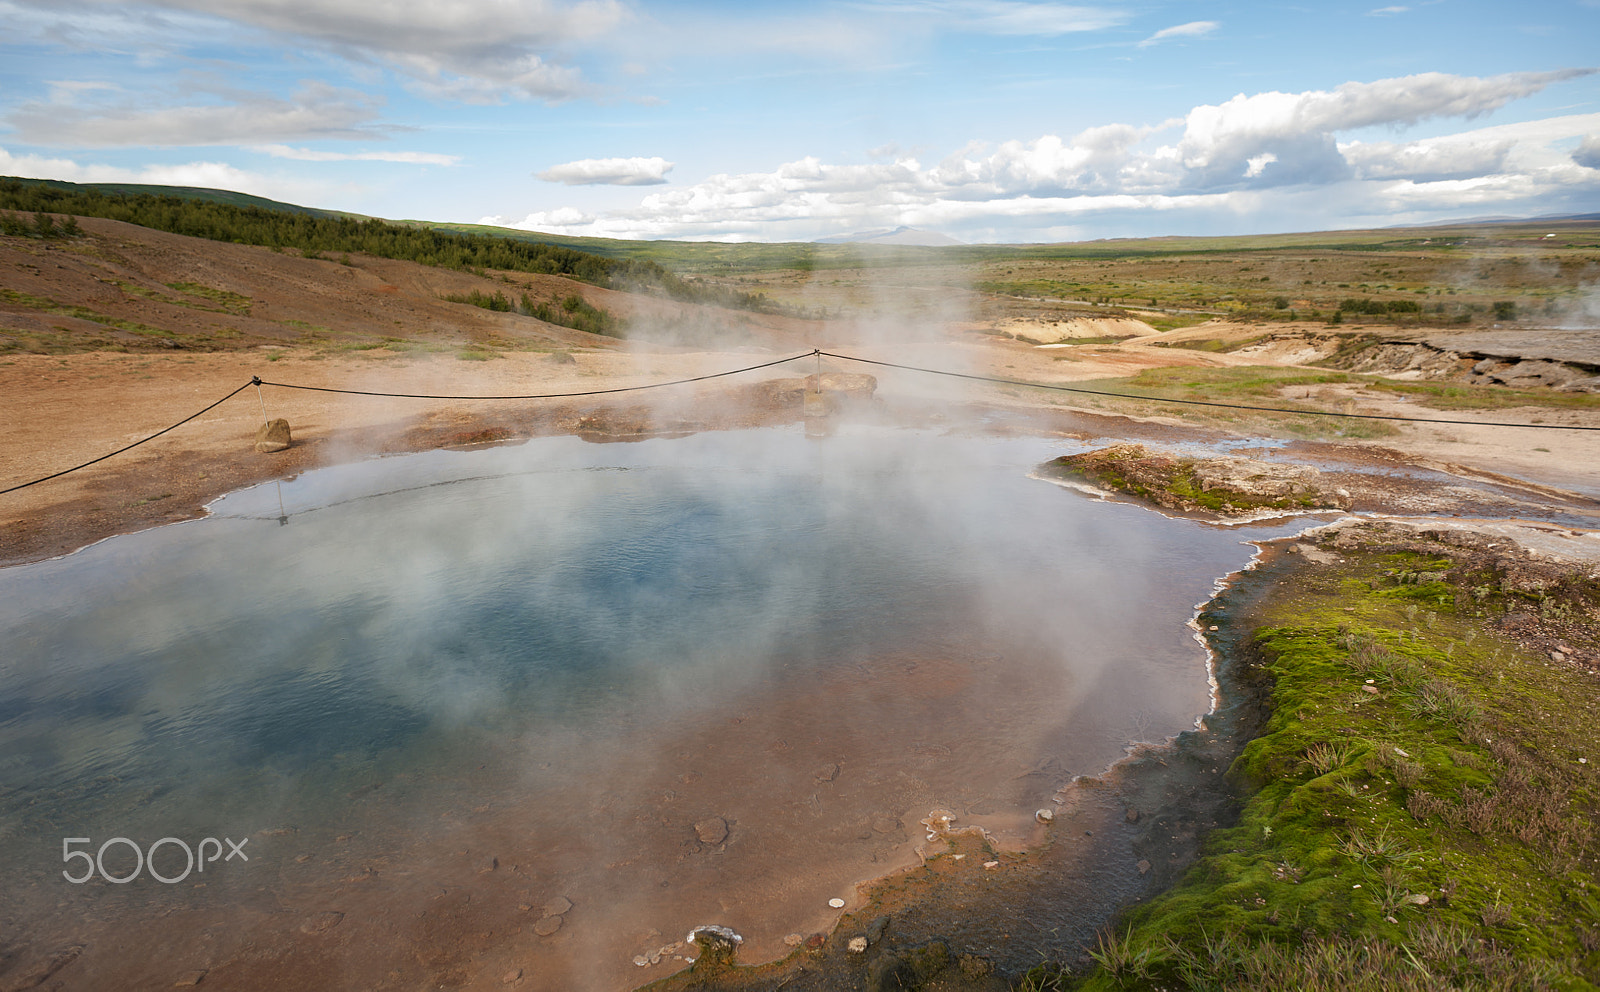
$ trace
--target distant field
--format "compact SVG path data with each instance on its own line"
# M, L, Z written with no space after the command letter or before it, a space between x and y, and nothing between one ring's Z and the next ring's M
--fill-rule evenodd
M886 293L923 291L931 287L976 291L984 300L985 318L1033 305L1065 303L1207 313L1267 320L1315 319L1425 326L1483 326L1497 321L1556 322L1578 305L1584 287L1600 279L1600 220L1563 220L1230 237L1125 239L1044 245L904 246L639 242L556 236L475 225L428 225L454 231L491 234L564 246L606 256L646 259L707 285L768 296L787 305L818 311L882 303Z

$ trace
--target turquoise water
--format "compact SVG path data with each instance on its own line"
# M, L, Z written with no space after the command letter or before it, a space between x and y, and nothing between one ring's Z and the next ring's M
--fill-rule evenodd
M1134 740L1158 740L1187 728L1210 705L1203 653L1184 624L1217 578L1249 560L1241 541L1294 528L1213 528L1079 495L1026 477L1040 461L1078 449L1073 441L952 436L859 427L819 441L782 429L601 446L565 437L473 452L436 452L344 466L227 496L208 519L114 539L62 559L0 572L0 826L11 884L41 894L20 922L50 929L107 891L62 882L62 838L250 837L255 860L213 874L207 900L276 886L302 850L316 863L330 838L360 834L371 857L416 857L440 836L434 812L479 803L520 808L518 827L555 847L654 849L639 822L672 818L671 802L753 810L733 837L761 836L771 861L744 854L755 877L861 870L916 830L876 837L872 850L823 845L812 827L784 826L791 805L824 804L811 773L828 761L846 769L819 827L906 816L925 804L980 812L1031 811L1073 774L1098 772ZM183 885L118 888L130 905L187 905L199 896ZM638 867L684 891L684 913L700 912L693 887L662 854ZM686 769L690 752L727 740L716 766ZM618 897L575 867L565 885ZM532 879L558 875L526 852ZM107 867L125 873L132 858L112 850ZM650 909L678 923L670 904Z

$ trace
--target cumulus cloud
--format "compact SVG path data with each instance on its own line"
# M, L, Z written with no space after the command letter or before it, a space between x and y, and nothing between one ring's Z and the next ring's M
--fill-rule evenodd
M223 19L307 41L344 56L389 67L428 95L474 102L492 102L509 97L560 101L582 94L586 88L579 70L550 60L551 53L609 33L629 16L621 0L579 0L573 4L552 0L389 0L376 4L349 3L344 0L146 0L151 8ZM60 9L52 0L10 0L14 4L48 13ZM86 9L119 6L111 0L84 0Z
M499 216L485 216L479 220L478 224L557 233L566 230L575 230L586 229L596 223L596 217L575 208L563 207L551 211L535 212L518 221Z
M1554 83L1594 73L1594 68L1533 73L1513 73L1483 78L1429 73L1365 83L1349 82L1331 91L1273 92L1237 96L1223 104L1195 107L1184 119L1184 134L1175 149L1186 183L1202 188L1229 184L1245 173L1249 160L1269 151L1278 157L1274 167L1260 176L1277 183L1324 182L1353 177L1348 164L1336 149L1334 134L1376 125L1409 126L1431 118L1454 117L1472 118L1491 112L1516 99L1531 96Z
M1173 38L1194 37L1201 37L1214 31L1221 25L1216 21L1195 21L1162 29L1138 43L1138 47L1148 47Z
M1600 134L1588 134L1571 155L1573 161L1586 168L1600 170Z
M299 161L320 162L351 161L372 161L407 164L453 166L460 162L460 156L442 154L400 151L396 152L367 152L347 153L320 151L302 148L295 148L281 144L250 146L250 150L279 158Z
M673 169L675 164L659 157L634 157L626 158L585 159L558 165L534 174L538 179L568 185L600 185L633 186L658 185L667 183L665 174Z
M255 144L287 140L373 138L380 101L355 91L310 82L288 99L262 94L230 94L232 101L156 107L136 103L133 98L83 104L63 100L59 89L52 100L23 103L5 118L20 140L26 144L61 147L175 146Z
M1339 145L1339 153L1351 167L1357 178L1368 179L1403 178L1421 182L1461 179L1503 172L1514 143L1508 139L1497 140L1467 136L1449 136L1444 138L1406 143L1374 142L1354 142Z
M1059 229L1076 218L1110 214L1261 210L1266 203L1303 202L1310 217L1335 196L1373 217L1439 209L1453 198L1473 206L1546 198L1550 203L1600 194L1600 177L1582 165L1583 153L1568 153L1572 139L1600 131L1600 114L1541 119L1407 142L1338 140L1339 133L1383 124L1399 128L1433 117L1474 117L1582 71L1477 78L1433 75L1348 84L1331 91L1242 95L1224 104L1195 107L1182 119L1145 126L1115 124L991 146L973 143L931 163L908 156L862 164L831 164L811 156L784 164L770 172L711 176L697 183L647 195L634 207L598 214L554 210L499 224L558 233L633 238L757 239L817 237L835 230L901 226L961 230L970 241L991 231Z

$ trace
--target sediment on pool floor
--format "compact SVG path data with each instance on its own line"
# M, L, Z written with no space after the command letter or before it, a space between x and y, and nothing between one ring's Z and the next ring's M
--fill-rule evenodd
M1000 853L979 834L952 834L949 852L930 855L924 865L870 885L864 906L842 917L832 931L810 935L788 958L770 964L719 968L713 974L689 970L646 986L653 992L706 988L735 991L773 988L813 992L845 987L909 989L937 978L939 989L976 992L1003 990L1042 959L1067 968L1090 969L1097 936L1120 912L1169 888L1193 862L1207 832L1237 820L1240 793L1226 772L1266 718L1264 684L1251 649L1250 611L1297 561L1278 559L1271 566L1241 572L1200 614L1216 658L1222 703L1200 726L1163 745L1142 746L1102 776L1079 778L1049 824L1046 843L1026 853Z

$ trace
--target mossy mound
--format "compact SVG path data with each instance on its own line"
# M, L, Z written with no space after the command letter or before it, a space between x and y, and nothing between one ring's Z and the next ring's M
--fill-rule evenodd
M1271 717L1229 772L1251 794L1236 826L1212 833L1202 856L1173 890L1130 912L1093 953L1100 966L1090 975L1040 969L1023 986L1034 989L1594 989L1600 979L1600 785L1595 769L1600 757L1600 681L1584 662L1600 639L1600 585L1581 568L1536 560L1512 547L1496 582L1483 543L1376 525L1352 526L1324 534L1270 567L1283 582L1263 608L1253 638L1252 668L1271 682ZM1207 610L1201 624L1227 621Z
M1129 443L1057 458L1040 467L1040 472L1048 477L1085 482L1103 490L1129 495L1181 513L1210 513L1231 516L1270 510L1298 511L1329 508L1346 509L1351 505L1348 495L1321 487L1319 471L1315 467L1232 457L1197 459L1152 452L1142 445Z

